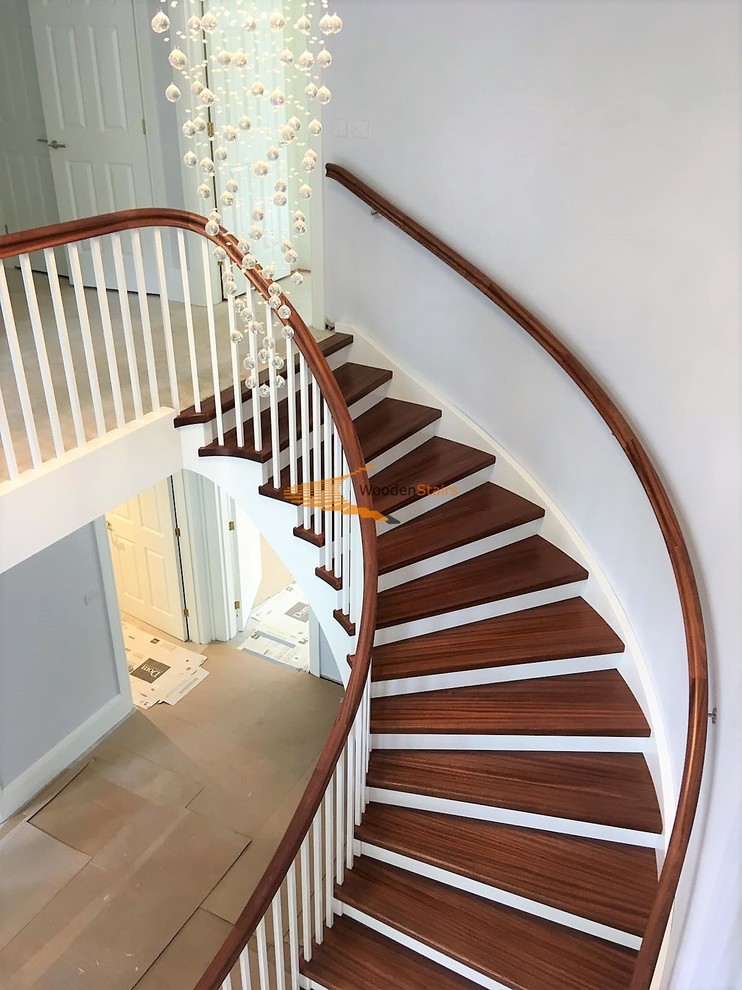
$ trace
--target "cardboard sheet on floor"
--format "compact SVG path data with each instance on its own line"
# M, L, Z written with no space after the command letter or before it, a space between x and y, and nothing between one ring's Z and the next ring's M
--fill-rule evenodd
M303 591L295 584L291 584L263 602L251 612L245 631L245 638L239 648L303 671L309 671L309 606L304 600Z
M134 704L144 710L160 702L175 704L207 676L209 672L202 669L202 665L206 659L204 655L147 633L131 623L123 622L122 627Z

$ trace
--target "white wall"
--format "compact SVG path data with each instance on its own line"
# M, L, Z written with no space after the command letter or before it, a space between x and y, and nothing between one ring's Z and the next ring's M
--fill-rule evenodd
M740 472L739 211L740 139L738 47L740 4L717 2L473 2L345 0L343 34L331 40L334 99L325 115L326 159L347 165L501 281L556 330L619 400L664 476L687 534L700 582L709 634L713 702L720 706L704 799L711 801L695 889L691 859L678 913L680 931L685 920L684 903L693 898L672 983L677 990L728 990L736 979L729 949L734 914L717 881L723 874L739 797L734 723L740 715ZM679 610L667 559L644 497L615 442L571 384L523 333L453 274L331 182L325 190L329 317L359 324L502 443L551 494L596 554L619 596L652 667L671 747L675 777L681 773L687 706L686 664ZM332 120L369 120L369 140L333 138Z
M91 523L0 575L0 717L3 729L0 750L0 821L12 813L53 777L82 754L130 710L131 701L121 634L114 640L111 630L111 610L116 600L103 522ZM95 527L102 527L102 554Z

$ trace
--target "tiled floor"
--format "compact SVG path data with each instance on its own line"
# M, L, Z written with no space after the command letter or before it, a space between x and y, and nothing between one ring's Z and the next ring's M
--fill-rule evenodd
M275 850L304 789L343 696L339 686L262 660L221 643L204 648L209 677L174 707L163 705L133 714L96 749L0 831L0 987L4 990L175 990L189 990L228 933Z

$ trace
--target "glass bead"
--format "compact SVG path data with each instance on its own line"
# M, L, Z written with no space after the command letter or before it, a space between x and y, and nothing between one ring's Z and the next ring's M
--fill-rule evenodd
M277 296L281 294L281 286L277 283L273 283L268 287L269 295L273 296Z
M250 377L245 380L245 384L248 390L252 390L257 386L257 381L252 377Z
M312 189L308 184L304 183L299 188L298 192L300 197L307 199L310 199L312 195Z
M200 95L204 88L204 84L199 80L195 80L191 85L191 92L196 96Z
M302 285L304 281L304 277L303 273L297 271L292 274L291 278L293 283L298 286Z
M241 130L248 131L252 128L252 123L250 119L247 115L244 115L239 118L238 124Z
M199 196L205 200L209 199L211 196L211 189L209 185L204 183L199 185L197 189Z
M281 375L275 375L275 385L278 391L284 388L286 383L285 378Z
M200 104L206 107L212 106L215 102L217 98L215 94L208 88L204 88L199 95Z
M275 354L273 357L271 362L273 367L277 370L281 370L285 365L285 360L279 354Z
M201 162L201 168L204 173L212 176L215 172L215 168L214 163L210 158L205 157Z
M258 352L257 356L260 363L265 364L269 361L270 355L267 349L261 348Z
M280 149L276 146L272 146L267 149L266 156L270 161L274 161L278 159L280 155Z
M285 261L290 265L295 264L298 260L298 256L297 252L293 248L285 253Z
M174 68L180 70L184 69L187 65L187 57L180 49L176 48L170 52L168 58L169 64Z
M193 123L195 127L197 132L203 132L206 128L206 122L203 117L199 115L193 119Z
M280 11L276 11L271 15L270 22L270 27L271 31L276 32L283 30L286 23L286 19Z
M264 331L264 327L262 323L258 321L253 321L249 328L251 333L257 336L261 335Z
M321 50L317 57L317 63L323 68L328 68L332 63L332 54L326 49Z
M285 326L282 332L284 339L288 340L293 338L295 332L292 326Z
M151 27L154 32L162 34L168 30L170 26L170 19L163 11L159 11L151 18Z
M244 69L247 63L247 56L243 50L240 49L232 54L232 65L238 69Z
M310 148L309 147L305 153L305 156L311 158L312 158L316 163L318 159L318 155L316 151Z
M273 106L277 107L284 106L286 98L284 92L279 89L274 89L271 93L269 97L270 102Z
M276 192L287 192L287 184L284 180L280 179L276 181L274 188Z
M239 344L244 338L242 333L238 330L232 330L230 336L231 342L235 344Z
M180 90L175 84L171 83L165 90L165 94L166 98L169 102L174 103L180 100L181 94Z
M266 336L263 341L263 348L268 351L272 351L275 347L275 340L270 336Z
M227 295L232 296L236 295L238 290L236 282L232 278L224 284L224 290Z
M214 152L214 156L217 160L222 161L226 161L228 157L228 150L223 146L218 146Z
M269 307L275 311L279 309L282 304L280 296L272 296L268 301Z
M250 32L255 31L257 27L257 20L251 15L247 15L244 19L242 23L243 30Z
M311 32L311 22L306 15L302 15L298 20L295 25L295 29L304 34L307 35Z
M258 225L253 225L250 229L249 235L251 240L257 241L261 239L263 235L262 229Z
M234 194L228 190L224 190L220 196L220 201L226 206L230 206L234 205Z
M336 12L332 17L332 33L335 34L340 33L343 27L343 22L340 16Z
M300 221L304 222L306 219L305 214L300 210L296 210L293 214L293 219L296 221Z
M239 298L235 300L235 309L237 313L242 314L246 307L246 303L243 298Z
M230 179L226 182L225 187L227 191L234 194L238 191L238 184L235 179Z
M265 91L263 84L259 81L257 81L251 86L251 91L254 96L258 97L263 95Z
M286 122L294 131L298 132L301 128L301 122L300 118L294 115Z
M245 238L241 237L238 242L237 249L240 253L242 255L248 254L250 249L249 244Z
M292 249L293 246L290 240L284 239L281 244L281 251L284 253Z
M286 48L280 53L279 58L284 65L288 66L292 64L294 60L293 52L290 49Z
M274 205L278 207L282 207L286 205L287 201L287 196L283 193L275 193L272 197L272 201Z
M290 125L286 124L281 127L279 133L279 139L281 144L286 144L290 143L296 139L296 132Z
M226 251L222 247L218 246L214 249L213 253L216 260L220 263L224 262L227 257Z
M284 304L279 309L276 314L283 320L288 320L291 315L291 310L288 305Z
M200 19L197 15L193 15L188 19L187 24L188 28L192 31L200 30Z
M294 224L294 230L297 235L303 235L306 233L307 229L306 223L302 221L296 221Z
M257 222L261 222L264 218L264 211L261 207L257 207L253 209L251 216L253 220Z
M252 169L254 174L262 176L263 175L267 175L269 171L269 163L263 160L259 160L259 161L253 164Z
M221 223L222 217L218 210L214 209L209 213L209 219L214 220L218 223Z
M232 125L227 125L223 126L222 131L222 135L224 139L228 142L232 142L236 141L238 136L238 132L236 128Z
M268 384L262 384L259 389L259 393L263 398L267 398L270 394L270 388Z
M189 138L194 136L196 132L196 126L192 120L186 120L182 127L182 132L185 137Z
M313 136L317 136L321 134L323 128L322 124L319 120L315 118L308 125L308 129L309 133Z
M303 70L310 70L314 64L315 58L312 52L306 49L299 57L297 61L298 67Z
M218 235L220 230L219 223L213 220L209 220L205 226L205 230L207 234L213 237Z
M330 90L327 86L322 86L318 91L317 98L322 105L326 105L331 101L332 95Z
M317 86L313 83L309 83L305 88L304 93L311 99L315 99L319 91Z
M190 151L184 155L183 160L184 164L188 167L193 167L197 165L198 161L197 157L195 153Z
M325 13L319 22L319 28L322 33L326 35L329 35L333 33L333 22L332 17L329 13Z
M275 269L276 267L274 261L268 264L263 266L262 273L264 277L268 280L272 280L275 275Z
M242 259L242 268L248 271L254 269L257 263L257 259L250 253L245 253Z
M202 16L200 20L200 26L203 31L210 34L214 32L218 25L217 19L212 13L208 12Z
M255 361L252 357L248 355L243 361L243 368L248 371L254 370L256 365Z
M224 49L219 51L216 57L217 62L222 66L226 66L230 64L232 60L231 53Z
M303 168L306 172L311 172L315 169L316 165L315 159L310 156L306 155L302 159L301 163Z

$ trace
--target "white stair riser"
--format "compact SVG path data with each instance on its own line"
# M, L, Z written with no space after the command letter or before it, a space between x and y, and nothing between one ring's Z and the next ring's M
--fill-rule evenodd
M534 679L618 668L622 654L607 654L598 656L551 660L547 659L527 664L516 664L497 667L483 668L376 682L372 685L372 697L387 697L454 688Z
M652 744L651 737L613 737L591 736L468 734L422 733L379 733L372 735L372 749L377 750L453 750L473 752L482 751L564 752L617 753L644 753Z
M374 642L377 646L425 634L431 632L451 628L510 613L579 596L584 585L585 581L578 581L521 595L456 610L407 622L377 630Z
M437 421L423 428L382 453L372 458L371 462L373 466L369 473L371 478L387 467L413 451L426 442L437 435Z
M447 551L379 576L378 587L380 592L400 585L446 568L538 534L543 520L538 519Z
M436 867L423 861L362 841L360 854L434 880L449 886L515 909L636 950L640 947L642 941L639 937L629 933L510 892L502 888L481 882L460 874Z
M486 482L491 480L493 467L488 467L454 482L446 488L450 491L455 491L455 495L448 495L444 496L435 494L427 495L418 499L409 505L392 512L393 517L401 524L419 516L442 504L451 497L455 497L468 492ZM390 524L383 521L377 524L377 532L380 536L387 531Z
M495 822L560 833L657 849L662 845L662 835L642 831L519 811L510 809L422 795L409 792L370 787L368 793L369 801L463 817Z

